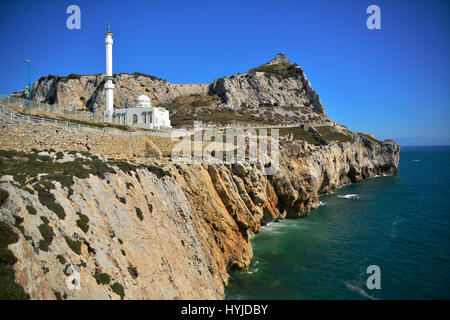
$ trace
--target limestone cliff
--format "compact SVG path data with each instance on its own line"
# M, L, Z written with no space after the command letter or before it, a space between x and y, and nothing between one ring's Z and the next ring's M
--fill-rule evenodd
M136 158L136 164L107 159L86 153L86 145L78 145L80 152L60 152L67 148L54 141L54 150L42 153L30 152L36 140L27 146L25 138L21 145L24 151L1 151L0 189L7 191L8 197L0 203L0 221L18 235L18 240L7 247L17 259L13 266L16 281L32 299L174 299L223 299L228 270L247 267L252 259L250 236L260 230L261 225L277 219L301 217L309 214L310 210L318 205L320 194L334 191L339 185L357 182L375 175L394 174L398 171L399 147L394 143L380 143L362 135L355 135L350 142L332 142L326 145L314 146L306 142L296 140L283 143L280 172L272 176L265 176L257 166L205 164L201 165L178 165L163 159ZM80 272L81 285L79 290L71 290L66 283L74 275L74 269ZM39 136L40 125L32 129ZM9 130L7 125L1 130Z
M96 110L100 111L104 110L105 97L104 80L104 74L88 75L82 75L72 74L66 77L49 75L34 82L31 91L32 100L52 104L58 104L68 109L87 109L92 110L93 99L95 99ZM114 96L114 107L134 107L137 96L143 94L151 97L152 104L156 105L173 101L176 97L195 94L200 95L207 95L209 92L209 84L171 84L166 81L153 76L142 74L137 72L132 74L113 74L113 81L115 85Z
M300 66L291 63L284 54L279 54L269 62L245 73L216 79L212 83L200 84L173 84L156 77L139 73L127 74L113 74L113 81L115 85L114 96L114 107L134 106L136 97L142 94L149 95L154 106L163 106L169 109L172 116L175 112L179 118L194 118L204 114L219 113L226 109L232 110L235 119L239 119L239 115L246 114L253 116L253 120L249 117L244 118L244 122L260 121L258 122L283 123L287 120L302 122L311 118L326 118L324 108L320 100ZM95 98L96 110L100 111L104 110L104 74L88 75L71 74L67 77L50 75L35 81L31 89L31 97L33 101L51 104L58 104L67 109L91 110ZM177 103L176 98L185 96L198 97L217 97L210 106L204 100L199 99L182 112ZM207 107L196 112L197 107ZM221 114L216 118L224 118ZM175 126L178 118L175 118Z
M324 108L319 97L313 89L309 81L300 66L295 64L291 64L284 54L280 54L267 63L251 70L247 73L216 79L213 85L213 91L218 95L223 98L226 104L235 108L246 107L274 106L303 107L309 107L313 110L319 113L324 113Z

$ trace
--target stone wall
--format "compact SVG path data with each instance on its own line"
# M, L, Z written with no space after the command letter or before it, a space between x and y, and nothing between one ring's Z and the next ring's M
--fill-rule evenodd
M132 159L136 157L149 157L158 158L162 155L154 144L151 136L143 135L128 135L103 133L98 131L83 129L58 127L51 125L43 125L31 122L21 122L11 121L7 116L0 118L0 149L7 150L30 151L34 148L38 150L49 149L53 149L56 151L73 150L80 151L87 151L94 154L102 154L105 158L122 159Z

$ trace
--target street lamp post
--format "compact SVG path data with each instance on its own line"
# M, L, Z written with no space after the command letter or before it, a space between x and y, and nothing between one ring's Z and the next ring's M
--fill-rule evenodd
M28 65L28 85L29 101L29 107L31 110L31 92L30 75L30 66L31 62L32 61L28 60L23 61L26 62Z

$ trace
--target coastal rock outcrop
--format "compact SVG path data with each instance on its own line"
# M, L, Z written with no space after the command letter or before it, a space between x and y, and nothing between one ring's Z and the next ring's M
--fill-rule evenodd
M163 159L135 158L141 163L135 164L103 159L96 155L50 151L30 154L30 146L23 145L24 153L1 151L0 188L10 194L0 207L0 219L17 233L19 240L8 247L18 260L14 265L15 280L34 299L224 299L224 287L228 280L228 271L248 267L253 255L250 239L251 235L260 231L262 225L280 219L307 216L319 203L319 195L333 191L342 184L352 183L378 175L394 174L398 171L399 147L394 142L378 143L363 136L356 136L352 142L333 142L326 145L314 146L302 141L290 141L282 145L280 169L274 176L266 176L258 165L226 164L176 164ZM67 282L78 272L80 276L81 288L73 289ZM87 176L76 172L91 168ZM30 166L25 175L20 166ZM40 168L39 173L32 169L35 165ZM36 125L37 137L41 126ZM7 125L2 130L11 130Z

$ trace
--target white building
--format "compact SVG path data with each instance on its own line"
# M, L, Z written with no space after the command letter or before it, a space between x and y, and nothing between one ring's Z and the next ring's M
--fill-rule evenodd
M105 34L106 58L105 97L105 109L103 116L105 121L114 122L122 124L139 126L139 127L160 129L161 128L171 128L171 124L169 118L169 111L164 108L152 107L150 98L144 94L137 97L135 107L131 108L114 108L113 103L113 93L114 89L112 67L112 47L113 43L112 34L108 23L108 28Z
M141 95L137 97L135 107L131 108L120 108L122 109L115 108L113 115L114 122L122 124L133 125L146 128L153 128L157 129L164 128L171 128L171 125L169 117L169 111L164 108L158 107L152 107L151 102L149 97L145 95Z

